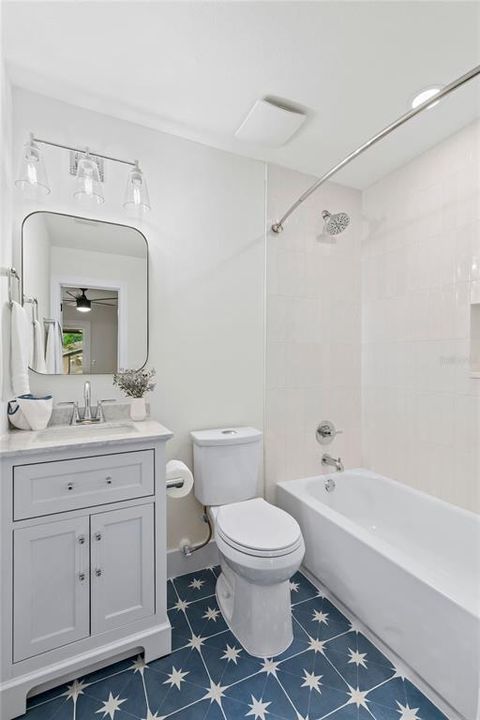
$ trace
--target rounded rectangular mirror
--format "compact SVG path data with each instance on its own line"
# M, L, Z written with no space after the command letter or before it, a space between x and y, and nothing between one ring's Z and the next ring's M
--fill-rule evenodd
M101 221L55 213L37 211L26 217L22 226L22 283L25 306L32 321L30 367L37 372L49 374L102 374L128 368L139 369L146 363L148 352L148 248L145 236L135 228Z

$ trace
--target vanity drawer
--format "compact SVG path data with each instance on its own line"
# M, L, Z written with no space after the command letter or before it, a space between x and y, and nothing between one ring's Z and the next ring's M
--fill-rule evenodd
M154 449L115 454L15 466L13 472L14 520L24 519L151 495L154 493Z

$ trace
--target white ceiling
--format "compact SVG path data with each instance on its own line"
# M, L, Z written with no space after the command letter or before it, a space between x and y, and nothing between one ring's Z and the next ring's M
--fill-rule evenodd
M406 110L414 94L432 84L445 84L480 62L480 5L476 2L380 2L336 2L7 2L3 3L5 51L13 81L23 87L237 153L272 161L319 176L354 148ZM341 181L362 188L479 115L478 95L480 81L474 80L467 89L458 91L382 146L342 172ZM255 100L266 95L277 96L309 108L310 116L298 135L283 148L271 149L246 145L233 136Z

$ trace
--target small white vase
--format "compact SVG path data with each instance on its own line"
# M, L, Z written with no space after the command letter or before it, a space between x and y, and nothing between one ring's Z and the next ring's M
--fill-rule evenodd
M130 411L130 416L133 421L143 421L147 417L145 398L143 397L141 398L132 398L131 402Z

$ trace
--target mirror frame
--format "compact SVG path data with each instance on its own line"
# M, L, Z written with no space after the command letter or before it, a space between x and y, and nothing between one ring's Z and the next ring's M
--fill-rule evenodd
M141 370L147 365L149 357L150 345L150 283L149 248L148 241L144 233L136 227L116 222L66 213L48 210L35 210L28 214L24 217L21 224L20 243L20 283L21 303L23 307L25 306L24 297L25 297L24 278L24 227L27 220L34 215L39 214L47 214L105 224L136 231L143 238L146 248L146 348L145 361L140 367L135 369ZM29 367L29 371L43 376L56 377L74 377L67 374L40 373ZM112 373L86 373L85 376L100 375L105 376L114 374ZM121 369L117 368L117 372Z

